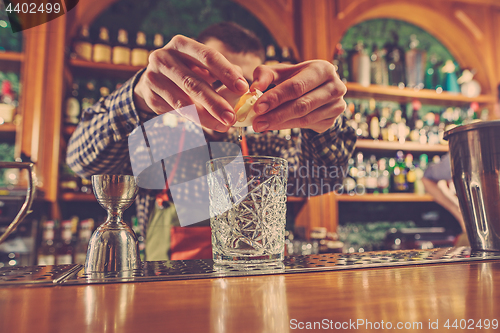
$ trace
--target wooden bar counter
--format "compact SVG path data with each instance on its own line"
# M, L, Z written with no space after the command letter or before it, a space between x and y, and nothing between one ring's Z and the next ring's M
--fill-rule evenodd
M310 273L154 282L44 287L9 287L0 289L0 333L63 332L75 333L84 332L274 332L305 331L334 331L336 326L338 331L385 331L390 324L395 331L398 324L405 331L423 332L464 331L459 325L470 327L467 331L494 332L492 319L500 320L500 260L363 269ZM485 319L489 319L489 329L485 329ZM450 329L444 327L448 319ZM435 329L429 329L430 322Z

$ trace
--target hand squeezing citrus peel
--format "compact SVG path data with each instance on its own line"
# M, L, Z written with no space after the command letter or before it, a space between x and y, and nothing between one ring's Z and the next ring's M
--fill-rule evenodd
M227 100L234 108L236 114L237 122L232 126L237 127L247 127L252 125L253 119L257 116L253 108L256 102L263 94L260 90L250 91L241 96L239 96L231 92L227 87L223 86L217 90L217 93Z

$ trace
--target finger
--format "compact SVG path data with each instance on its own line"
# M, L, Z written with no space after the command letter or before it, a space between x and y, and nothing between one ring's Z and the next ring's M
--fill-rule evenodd
M255 109L258 114L262 114L271 110L287 102L298 98L321 85L325 82L334 80L334 67L325 61L316 61L302 64L298 67L290 67L275 70L277 77L275 77L275 83L284 80L274 88L268 91L260 98L256 104ZM290 72L295 70L299 67L299 70L292 74Z
M150 90L148 90L144 93L145 97L144 98L147 104L155 113L160 114L170 111L174 109L179 109L194 104L194 101L188 96L174 83L162 74L151 72L147 72L143 74Z
M203 68L201 68L197 66L192 66L190 69L200 77L208 83L211 84L216 81L218 79L211 75L209 71Z
M185 118L199 125L221 132L225 132L231 127L222 124L205 109L201 106L197 105L175 84L163 75L155 73L144 73L151 89L146 91L144 99L150 108L157 114L162 114L174 110ZM193 115L188 112L189 108L185 107L195 104L197 115Z
M292 119L305 117L306 115L324 105L332 102L332 92L335 88L335 83L331 81L326 83L321 86L297 99L285 103L259 117L259 121L264 121L270 124L275 125L283 123Z
M324 123L328 123L331 119L335 120L337 116L343 112L345 108L345 102L340 102L336 101L322 106L319 108L309 113L305 117L291 119L282 123L276 124L271 124L262 120L258 117L254 119L253 127L258 133L264 128L266 130L276 130L294 128L309 128L313 129L320 126Z
M253 91L256 89L262 91L266 90L269 85L273 83L277 79L278 75L271 67L263 65L256 67L253 73L253 82L249 89Z
M215 92L211 86L204 80L197 75L175 57L171 56L169 52L164 52L158 56L162 58L155 64L160 72L171 80L196 103L201 105L211 114L222 123L229 126L233 124L235 120L234 111L227 101Z
M233 92L245 92L249 89L248 84L242 75L238 71L221 53L194 40L180 35L178 35L173 37L166 47L171 47L181 53L189 56L191 61L198 65L207 69L211 74L217 78Z

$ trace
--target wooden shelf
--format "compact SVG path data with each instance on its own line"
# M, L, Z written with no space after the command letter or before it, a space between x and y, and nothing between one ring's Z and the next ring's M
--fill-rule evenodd
M15 133L16 131L16 125L12 123L5 123L0 125L0 132L5 133Z
M90 75L97 74L101 76L106 75L111 75L115 77L129 78L144 67L140 66L120 65L105 63L90 62L84 60L76 59L70 59L69 62L73 69Z
M430 202L434 201L432 196L427 194L423 195L419 195L411 193L391 193L387 194L376 194L350 195L335 195L334 197L336 201L341 202Z
M372 151L396 151L401 150L407 152L437 153L444 153L448 152L448 144L444 145L438 144L434 145L417 143L418 142L407 142L403 143L395 142L362 139L358 139L356 145L356 149Z
M417 98L422 104L450 106L454 105L459 106L465 105L476 102L482 105L494 104L497 98L493 95L481 95L475 98L470 98L459 94L455 94L447 92L438 93L434 90L424 89L419 90L407 88L400 89L400 88L393 86L389 86L371 85L367 87L361 85L357 83L349 82L346 84L347 88L347 92L346 97L351 98L372 98L383 100L387 100L408 103Z
M6 51L8 52L0 52L0 61L4 61L21 62L24 60L24 53L12 52Z
M94 195L93 194L79 193L66 192L61 194L61 200L64 201L76 201L93 202L97 202Z

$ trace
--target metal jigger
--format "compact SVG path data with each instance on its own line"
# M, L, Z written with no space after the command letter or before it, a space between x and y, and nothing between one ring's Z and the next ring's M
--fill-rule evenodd
M123 212L133 203L138 191L138 188L134 176L122 175L93 175L92 182L94 194L100 205L107 210L108 214L107 220L95 231L90 240L84 269L86 274L104 273L111 272L126 272L141 268L141 262L138 249L138 241L136 235L128 225L123 222Z

